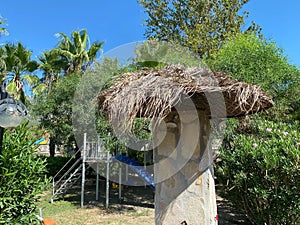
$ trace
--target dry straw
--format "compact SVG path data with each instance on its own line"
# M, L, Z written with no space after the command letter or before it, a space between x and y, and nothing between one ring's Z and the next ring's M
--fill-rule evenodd
M117 123L119 127L126 130L131 128L134 118L139 117L164 119L178 104L184 104L186 96L192 99L197 109L206 111L210 116L211 112L211 102L207 98L215 98L214 104L218 107L218 102L225 101L226 112L219 112L220 117L237 117L257 112L272 107L274 103L271 98L258 87L250 84L238 81L229 77L225 74L221 72L211 72L207 69L195 67L190 68L177 65L171 65L161 69L146 69L136 72L130 72L122 74L114 83L111 87L101 92L98 96L98 103L100 110L106 112L111 121ZM220 111L224 111L224 107L220 107ZM220 99L220 93L222 94Z

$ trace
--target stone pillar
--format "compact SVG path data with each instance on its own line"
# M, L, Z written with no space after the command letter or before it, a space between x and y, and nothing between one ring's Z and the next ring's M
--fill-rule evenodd
M154 158L155 200L155 217L156 225L179 225L183 224L194 225L208 225L217 224L217 212L215 190L213 175L212 157L212 153L208 143L208 138L210 126L208 116L200 110L197 115L192 115L188 113L178 115L176 112L170 113L156 129L154 133L154 139L158 145L154 151Z

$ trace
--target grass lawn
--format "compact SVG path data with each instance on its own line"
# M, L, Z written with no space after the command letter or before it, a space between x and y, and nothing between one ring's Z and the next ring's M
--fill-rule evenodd
M43 218L50 218L55 220L57 225L94 225L98 224L111 225L131 224L138 225L150 225L154 224L154 208L147 208L139 206L135 206L124 204L113 204L107 209L102 206L98 206L94 204L87 204L84 208L80 208L79 201L66 201L61 199L54 201L54 204L48 203L52 192L48 191L42 196L41 195L41 200L38 206L43 208ZM76 197L80 197L80 195Z
M107 225L154 225L154 193L150 188L138 187L132 187L124 188L122 194L123 200L120 204L118 197L118 190L111 189L110 194L110 204L108 209L104 208L105 200L105 187L104 181L100 184L100 188L99 201L95 201L95 183L87 182L85 196L85 205L82 209L80 206L80 185L74 188L62 198L55 199L53 205L49 202L51 195L51 191L46 191L41 197L38 207L43 207L43 218L50 218L56 221L56 225L94 225L98 224ZM219 216L219 225L248 225L250 224L245 215L241 211L236 209L233 203L217 195L218 212Z

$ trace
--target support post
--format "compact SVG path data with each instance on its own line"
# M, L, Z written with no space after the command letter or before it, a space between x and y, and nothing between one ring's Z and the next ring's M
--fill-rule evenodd
M160 124L154 132L155 141L160 138L160 142L154 152L155 190L155 219L156 225L182 224L213 225L217 225L218 222L215 191L213 175L212 156L212 151L208 142L210 127L209 117L204 112L200 111L193 115L189 113L180 116L180 121L177 112L170 113L165 119L165 123Z
M83 148L83 152L82 157L83 155L82 164L82 178L81 195L81 207L85 206L84 205L84 193L85 189L84 191L85 185L85 168L86 152L87 136L85 132L84 134L84 139L83 144L84 144Z
M144 153L143 151L144 155L144 170L146 171L147 166L146 165L146 145L144 145L143 147ZM144 184L145 190L147 186L147 184L145 181Z
M119 200L123 199L122 198L122 165L120 161L119 164L119 183L118 181L119 185Z
M97 162L96 171L96 201L100 200L99 199L99 162Z
M128 173L128 164L126 164L125 169L125 178L127 184L129 178ZM128 148L126 148L126 155L128 158Z
M107 161L106 176L106 208L108 208L109 204L109 183L110 167L110 155L108 151L107 153Z

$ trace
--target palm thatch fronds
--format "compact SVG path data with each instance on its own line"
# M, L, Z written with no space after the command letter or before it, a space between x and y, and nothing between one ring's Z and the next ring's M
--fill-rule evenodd
M106 112L112 122L115 122L124 129L130 128L135 117L157 118L163 119L173 110L179 105L184 105L187 99L191 99L194 105L197 109L206 111L210 116L219 117L237 117L257 112L272 107L274 103L271 98L258 87L253 85L237 81L220 72L211 72L207 69L199 68L195 67L189 68L177 65L171 65L161 69L145 69L138 72L130 72L122 74L110 88L101 92L98 96L98 103L100 110ZM189 110L188 103L186 110Z

